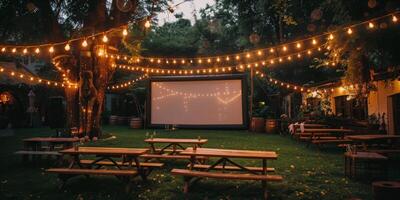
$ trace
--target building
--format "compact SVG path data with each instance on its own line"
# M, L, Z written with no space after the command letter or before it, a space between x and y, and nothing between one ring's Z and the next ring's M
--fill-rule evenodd
M373 75L373 79L368 85L360 86L356 85L344 86L341 80L331 82L317 85L313 91L309 93L303 93L303 104L306 104L314 106L321 104L321 100L324 99L328 101L330 105L331 111L334 115L341 117L355 120L366 123L370 123L373 118L378 116L381 118L380 123L382 123L382 118L388 134L400 134L400 70L396 70L398 71L386 72ZM355 97L360 94L360 90L363 95Z

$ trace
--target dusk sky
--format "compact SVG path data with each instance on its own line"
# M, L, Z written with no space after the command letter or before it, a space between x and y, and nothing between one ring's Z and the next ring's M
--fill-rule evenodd
M200 9L205 8L207 4L211 5L215 5L215 0L194 0L192 1L184 2L175 8L175 12L173 13L166 11L163 13L158 14L159 24L160 25L161 25L165 22L172 22L176 20L174 14L181 13L183 13L183 17L189 19L190 19L193 23L194 19L193 15L195 11L198 16L198 14ZM183 0L172 0L172 4L171 2L170 5L175 5L181 2L183 2Z

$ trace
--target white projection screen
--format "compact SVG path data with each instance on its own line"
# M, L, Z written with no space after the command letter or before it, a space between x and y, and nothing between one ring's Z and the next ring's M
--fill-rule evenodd
M237 76L231 75L229 76L201 77L183 77L179 78L175 77L155 79L150 80L150 116L151 126L174 125L182 127L192 127L190 128L203 127L226 128L231 127L244 128L247 122L246 117L247 109L244 102L246 96L243 91L244 86L243 81L243 76Z

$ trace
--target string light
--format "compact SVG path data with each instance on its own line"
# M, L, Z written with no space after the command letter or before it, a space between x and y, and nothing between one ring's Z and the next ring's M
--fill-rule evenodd
M19 78L17 79L25 80L25 82L30 84L41 83L45 83L46 85L58 87L64 87L64 84L54 81L42 79L38 77L30 75L20 74L17 72L12 70L4 69L4 68L0 66L0 73L6 75L10 75L8 76ZM68 85L73 88L77 88L77 84L75 83L69 83ZM6 73L3 73L4 72Z
M40 49L38 48L36 48L35 51L36 54L39 54L40 53Z
M109 39L108 39L107 35L104 34L103 38L102 36L102 41L105 43L107 43Z
M330 34L329 36L329 40L333 40L334 38L333 34Z
M316 39L313 39L312 42L313 45L316 45L317 43Z
M82 43L82 45L81 43L82 47L87 47L88 45L86 38Z
M23 49L23 54L25 54L29 51L26 49L27 48Z
M64 48L66 52L67 51L70 51L71 47L70 47L69 43L67 43Z
M146 20L145 25L144 24L145 28L150 28L151 24L149 20Z
M374 23L370 22L369 21L368 26L371 30L372 29L375 27Z
M351 28L348 28L347 32L350 36L353 32Z
M129 35L128 34L128 33L127 29L123 29L122 35L125 36Z
M398 19L394 14L392 17L392 21L396 23L398 20Z
M49 49L49 53L54 53L54 47L52 45Z
M6 48L4 47L0 50L3 52L7 51L6 50Z

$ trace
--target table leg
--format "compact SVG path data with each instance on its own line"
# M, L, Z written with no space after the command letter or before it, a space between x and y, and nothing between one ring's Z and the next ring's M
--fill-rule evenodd
M144 170L140 165L140 164L139 160L137 156L136 156L132 159L135 161L136 167L138 171L139 174L144 181L148 180L147 179L147 178L146 174Z
M268 182L264 180L262 181L263 195L264 199L268 199L267 183ZM265 175L267 174L267 163L266 159L263 159L262 161L263 169L262 174Z

